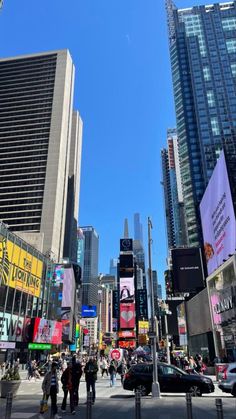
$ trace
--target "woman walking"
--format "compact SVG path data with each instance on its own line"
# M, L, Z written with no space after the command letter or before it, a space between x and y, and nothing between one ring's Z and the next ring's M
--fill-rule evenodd
M44 378L42 385L42 389L46 400L48 400L49 396L51 397L51 416L55 419L61 419L62 417L57 414L58 410L57 405L57 394L59 391L59 386L57 374L57 363L53 362L51 366L51 370L47 372ZM40 412L40 418L42 419L43 417L43 413L45 412Z

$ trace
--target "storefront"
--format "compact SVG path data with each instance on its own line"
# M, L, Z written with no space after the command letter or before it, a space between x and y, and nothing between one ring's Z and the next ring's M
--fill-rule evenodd
M226 262L211 275L207 279L208 294L210 306L216 356L220 358L222 361L229 362L236 361L236 255L229 258Z

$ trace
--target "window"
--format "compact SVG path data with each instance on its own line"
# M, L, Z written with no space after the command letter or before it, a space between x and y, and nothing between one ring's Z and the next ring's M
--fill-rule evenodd
M204 79L205 81L209 81L211 80L211 76L209 67L203 67L203 73Z
M236 39L228 39L227 41L226 39L226 44L228 53L236 53Z
M232 73L235 78L236 76L236 63L232 63L231 66Z
M213 91L208 91L207 93L207 97L208 105L209 107L213 107L215 106L215 102L214 95Z
M218 121L217 117L213 117L212 119L211 117L211 126L213 135L219 135L220 133Z
M236 28L236 18L234 17L229 17L231 18L226 18L222 19L222 22L223 30L227 31L228 30L235 30Z

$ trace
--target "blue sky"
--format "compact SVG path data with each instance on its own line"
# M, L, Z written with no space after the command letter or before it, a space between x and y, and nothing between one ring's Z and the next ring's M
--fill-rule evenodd
M166 128L175 126L175 118L169 57L166 18L164 4L164 0L66 0L5 0L4 7L0 15L0 56L5 57L50 50L69 48L76 68L75 108L79 110L84 124L83 147L79 222L81 226L88 225L94 226L100 236L99 271L104 273L108 272L110 258L119 256L119 240L123 233L124 218L129 218L131 237L133 233L133 216L136 211L140 213L144 229L145 244L147 245L147 217L151 216L153 224L153 252L152 256L153 268L158 270L159 281L163 284L163 272L166 267L166 246L163 195L161 185L161 168L160 151L166 144ZM176 0L178 8L190 7L204 3L198 0Z

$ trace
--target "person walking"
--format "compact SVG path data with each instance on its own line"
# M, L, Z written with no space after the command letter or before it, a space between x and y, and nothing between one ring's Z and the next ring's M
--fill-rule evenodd
M114 387L115 386L115 382L117 370L117 368L114 360L113 359L110 363L109 369L110 379L110 387Z
M95 385L97 378L97 376L98 366L96 361L97 360L92 357L90 357L88 362L86 364L84 369L86 384L87 390L87 394L90 390L91 387L91 389L93 394L92 399L93 404L95 403L96 393L95 389Z
M67 397L69 392L70 398L70 404L71 414L75 415L74 400L74 393L75 385L73 378L73 374L72 361L70 361L68 366L64 372L63 373L61 379L64 396L61 407L61 412L66 412Z
M81 363L80 363L79 359L75 356L73 356L72 361L72 376L74 395L74 406L78 406L79 402L79 390L80 380L83 372Z
M104 377L104 374L105 372L108 377L108 363L106 358L104 356L102 359L101 365L102 373L102 377Z
M117 372L121 377L121 383L123 386L124 376L126 372L126 363L124 359L122 359L122 363L121 361L120 366L119 364L117 368Z
M59 391L59 386L57 374L57 363L53 362L52 361L51 370L47 372L44 378L42 385L42 389L46 399L47 401L50 395L51 399L51 416L52 416L56 419L61 419L62 417L58 415L57 400L57 394ZM40 412L40 419L44 418L43 417L43 412Z

